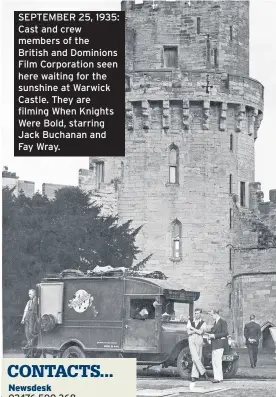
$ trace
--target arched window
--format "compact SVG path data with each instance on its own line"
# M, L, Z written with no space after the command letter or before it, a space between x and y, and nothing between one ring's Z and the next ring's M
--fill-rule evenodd
M181 257L181 239L182 227L181 222L176 219L172 224L172 255L173 259L180 259Z
M169 183L173 184L177 184L178 183L179 169L179 158L178 147L173 144L173 145L170 146L169 159Z

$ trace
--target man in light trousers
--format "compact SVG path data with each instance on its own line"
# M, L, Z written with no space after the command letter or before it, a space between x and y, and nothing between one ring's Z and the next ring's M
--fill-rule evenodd
M219 315L219 311L215 309L210 312L210 313L213 318L216 321L211 329L211 334L208 335L211 340L212 354L212 362L214 377L213 383L219 383L223 381L222 357L223 357L224 350L227 346L228 341L227 340L228 332L227 325L226 321L222 319Z
M203 334L206 329L206 323L202 320L201 316L202 310L200 309L195 309L194 319L188 321L187 326L187 332L189 336L188 340L190 352L192 357L193 364L191 377L192 383L198 380L200 376L204 376L207 381L209 376L207 376L205 368L202 363Z

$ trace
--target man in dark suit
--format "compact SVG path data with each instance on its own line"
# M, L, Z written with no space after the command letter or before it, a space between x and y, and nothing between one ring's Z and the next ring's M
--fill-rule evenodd
M244 332L244 336L246 340L246 345L248 349L248 351L251 367L255 369L257 362L258 349L259 343L261 336L261 328L259 324L255 322L255 315L251 315L250 318L250 322L246 324L245 323Z
M222 319L219 315L219 311L215 309L209 312L215 321L214 325L211 329L211 333L208 335L211 340L212 354L212 362L214 377L213 383L219 383L223 381L222 357L223 357L224 350L227 346L228 340L227 341L228 332L227 325L226 321Z

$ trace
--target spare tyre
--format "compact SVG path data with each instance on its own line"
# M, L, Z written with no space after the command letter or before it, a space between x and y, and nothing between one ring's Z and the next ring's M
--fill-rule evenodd
M52 314L44 314L41 319L40 323L40 327L43 332L51 332L55 327L57 323L57 322L55 318Z

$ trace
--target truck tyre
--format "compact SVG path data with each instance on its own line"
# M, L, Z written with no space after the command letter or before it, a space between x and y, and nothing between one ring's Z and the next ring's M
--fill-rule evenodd
M239 360L235 360L237 361L234 361L227 363L228 365L223 364L223 374L225 379L229 379L234 377L236 374L238 370L239 366Z
M84 352L80 347L74 345L69 347L62 353L61 357L64 358L85 358L86 356Z
M179 374L181 378L186 379L188 376L189 378L189 365L191 362L191 358L190 354L189 347L187 346L180 351L177 358L177 367Z

